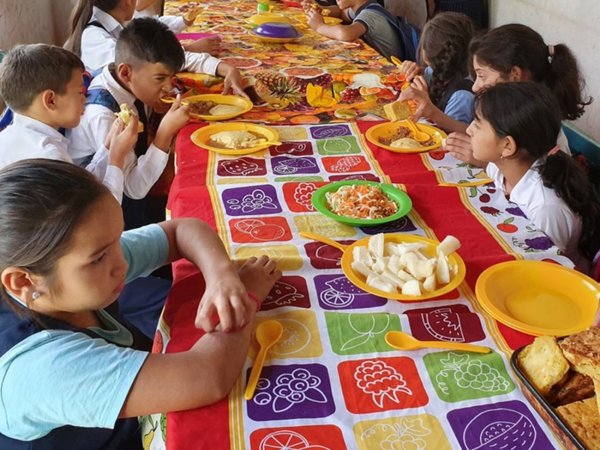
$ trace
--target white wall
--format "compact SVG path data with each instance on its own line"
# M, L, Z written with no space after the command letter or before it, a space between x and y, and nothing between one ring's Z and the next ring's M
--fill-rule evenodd
M542 35L546 43L551 45L561 43L566 44L576 56L586 82L588 95L594 96L594 102L586 108L585 115L573 123L587 134L600 141L600 2L596 0L490 0L490 27L517 22L530 26Z

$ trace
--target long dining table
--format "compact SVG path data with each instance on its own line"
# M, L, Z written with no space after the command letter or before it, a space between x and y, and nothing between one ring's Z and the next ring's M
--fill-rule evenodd
M278 134L282 144L252 154L237 156L206 151L193 143L191 135L207 123L191 123L179 132L175 147L176 175L170 190L168 207L171 218L196 217L210 224L218 233L233 260L240 262L263 253L275 258L283 274L263 304L255 324L274 318L283 324L283 337L269 352L254 398L245 401L243 393L258 348L255 341L235 387L226 399L208 407L141 418L145 448L262 450L415 449L552 449L561 446L549 427L528 402L510 366L511 351L532 341L532 337L497 322L484 311L474 292L478 276L492 264L521 259L552 261L572 268L572 263L498 190L477 169L464 166L439 149L428 153L393 153L366 140L365 132L381 123L374 110L356 120L344 120L327 113L316 120L291 121L284 111L271 107L271 116L263 109L237 119L268 123ZM392 300L361 291L346 278L340 266L341 250L300 237L301 232L313 232L345 244L378 233L405 233L439 240L453 234L462 244L458 252L466 264L466 278L458 288L439 297L418 302ZM408 215L396 221L375 227L353 227L334 221L315 210L310 199L315 190L328 183L341 180L371 180L394 185L408 194L414 206ZM203 291L203 276L189 262L179 261L173 265L174 283L156 333L153 351L169 353L185 351L204 333L192 323ZM482 344L494 350L489 354L433 349L401 351L389 347L383 336L391 330L404 330L419 339ZM211 16L222 29L238 25L257 5L251 1L228 2L211 0L192 31L207 30ZM380 68L371 66L368 71L386 78L394 69L382 62ZM307 58L320 59L319 43L325 39L317 35ZM361 45L361 54L380 62L372 50ZM181 2L167 2L166 12L181 10ZM231 5L229 15L215 14L225 4ZM237 49L229 44L238 40L225 38L224 49ZM278 58L279 69L287 68L285 58ZM288 51L277 44L270 53Z

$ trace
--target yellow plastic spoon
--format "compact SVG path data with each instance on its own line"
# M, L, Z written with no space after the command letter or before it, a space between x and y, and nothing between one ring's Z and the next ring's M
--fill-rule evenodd
M392 55L390 59L393 64L400 68L402 65L402 61L397 58L397 57Z
M324 236L313 233L307 232L300 232L299 235L304 238L317 241L331 246L340 250L343 252L348 248L346 246L338 242Z
M430 135L426 133L419 130L417 124L411 120L410 119L406 119L405 121L412 132L415 140L419 142L423 142L427 141L432 138L431 137Z
M260 347L260 349L256 358L250 374L244 396L246 400L252 399L268 351L273 345L279 341L283 333L283 326L278 320L266 320L258 325L255 333L256 339Z
M388 331L385 336L385 340L387 344L394 348L402 350L411 350L423 348L439 348L457 350L474 352L479 353L488 353L492 350L488 347L464 343L441 341L421 341L406 333L398 331Z

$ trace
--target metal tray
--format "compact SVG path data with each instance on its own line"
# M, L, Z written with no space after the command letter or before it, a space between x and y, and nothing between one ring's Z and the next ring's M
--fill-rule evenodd
M514 351L511 357L511 365L519 380L525 387L523 391L525 396L551 429L567 450L575 449L578 450L586 450L585 446L556 412L555 408L538 392L522 370L518 361L518 355L524 350L525 346Z

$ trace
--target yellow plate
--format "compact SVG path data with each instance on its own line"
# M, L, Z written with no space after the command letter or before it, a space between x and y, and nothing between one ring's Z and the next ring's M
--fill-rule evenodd
M253 106L252 102L246 98L234 95L212 94L200 94L202 95L190 96L181 100L189 104L201 101L211 101L216 104L233 105L238 106L243 109L236 113L217 115L212 115L196 114L190 113L190 116L194 118L209 121L214 121L225 120L233 118L243 114L251 110Z
M526 261L520 260L497 264L485 270L479 277L476 284L476 295L483 308L495 319L517 330L534 335L566 336L586 329L592 324L600 297L600 287L594 280L579 272L556 264L539 261Z
M357 241L346 247L343 253L341 261L341 266L344 273L353 284L365 291L384 298L406 301L419 301L437 297L451 291L459 286L465 278L466 268L463 260L456 252L450 255L448 258L450 266L456 266L457 270L449 283L431 292L425 293L420 296L414 296L404 295L400 293L391 293L378 290L366 284L366 279L361 275L355 273L351 266L353 258L353 248L360 246L368 246L369 236ZM384 242L401 243L409 243L420 242L428 245L421 251L429 257L435 256L435 250L439 242L434 240L415 235L396 233L385 234Z
M368 130L365 135L368 141L380 147L396 153L416 153L423 152L435 149L441 146L442 140L447 138L446 133L440 129L433 126L418 123L418 128L432 137L434 141L433 145L419 147L417 148L395 148L381 143L381 139L390 139L401 125L408 128L405 121L396 121L394 122L388 122L373 127Z
M192 142L201 148L222 154L231 155L244 155L253 153L267 148L279 139L277 132L270 128L249 123L240 123L233 122L225 123L213 124L199 129L192 133L191 138ZM268 142L254 147L237 149L232 149L215 147L208 144L211 135L224 131L247 131L259 135L264 136Z
M290 20L281 14L273 13L264 13L262 14L257 14L250 17L246 20L247 23L258 26L264 23L270 22L275 23L290 23Z

